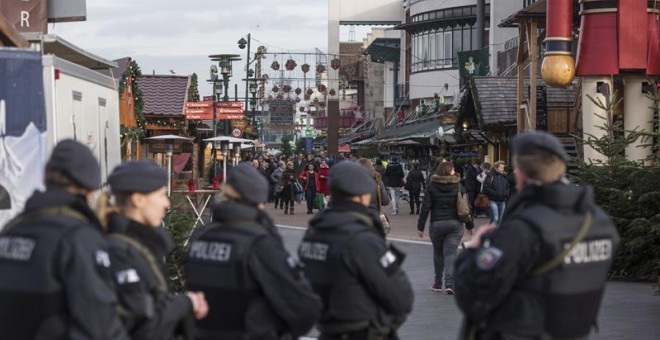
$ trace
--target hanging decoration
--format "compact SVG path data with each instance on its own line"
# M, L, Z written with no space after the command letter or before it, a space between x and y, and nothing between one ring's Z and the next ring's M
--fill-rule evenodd
M304 73L306 74L310 69L310 65L306 63L302 65L301 68L303 72Z
M269 75L268 74L264 74L260 77L262 78L264 82L268 80L269 79Z
M297 63L292 59L288 59L285 65L286 70L291 71L295 69L297 65Z
M314 92L311 88L308 88L306 92L306 94L309 98Z
M326 68L322 64L318 64L316 68L316 73L321 74L325 72Z
M273 85L272 92L278 93L276 92L279 92L279 88L276 84L274 87Z
M278 61L275 60L271 65L271 68L276 71L278 71L280 69L280 65L279 65Z
M336 70L340 68L341 64L341 62L339 58L336 58L331 61L331 65L332 69Z
M289 93L292 89L293 88L289 85L285 85L283 86L283 90L285 93Z
M296 88L294 92L295 92L296 95L300 95L302 92L303 91L299 88Z
M296 96L295 101L297 103L301 102L301 100L298 96L297 98Z
M275 98L279 100L283 99L284 98L282 94L278 94Z
M301 112L305 112L305 108L301 106L300 108L299 106L299 111Z
M336 92L334 89L330 89L329 92L330 96L335 96Z
M319 86L318 84L317 90L322 93L325 93L326 89L326 86L324 84L320 84Z

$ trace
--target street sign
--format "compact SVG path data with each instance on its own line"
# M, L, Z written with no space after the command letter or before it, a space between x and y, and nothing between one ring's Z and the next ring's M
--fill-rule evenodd
M231 133L232 137L241 138L243 134L242 130L238 128L234 128Z
M203 101L199 102L186 102L185 105L186 108L212 108L213 104L213 102L211 101Z
M185 118L191 120L213 120L213 101L203 101L201 102L185 102ZM216 119L221 120L229 120L244 119L244 114L243 108L241 102L215 102L216 110Z

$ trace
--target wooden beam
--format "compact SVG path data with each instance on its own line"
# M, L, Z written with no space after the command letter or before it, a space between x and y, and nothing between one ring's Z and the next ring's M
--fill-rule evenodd
M523 103L524 97L523 98L524 90L524 68L526 60L525 45L526 47L526 20L521 20L518 25L519 29L519 38L517 58L517 103L516 107L517 113L517 132L519 133L525 131L525 115Z
M15 30L2 14L0 14L0 46L9 46L16 47L25 48L29 47L29 42L22 37L19 32Z
M536 20L529 20L529 25L527 33L528 35L529 48L530 64L530 87L529 94L530 98L529 113L530 118L529 123L529 127L532 131L537 129L536 128L537 96L536 95L537 80L538 66L538 55L537 40L538 32Z

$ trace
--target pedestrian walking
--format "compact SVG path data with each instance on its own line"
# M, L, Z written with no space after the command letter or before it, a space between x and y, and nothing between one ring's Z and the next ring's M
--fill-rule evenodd
M169 287L165 258L173 249L174 244L168 232L161 226L170 203L167 194L167 171L150 161L126 162L116 167L109 176L108 181L116 205L107 207L100 215L107 218L108 231L110 235L108 239L112 267L117 283L117 289L123 311L123 321L132 339L172 339L177 331L182 335L186 325L190 327L193 316L199 319L206 316L208 309L203 293L193 292L177 295L173 294ZM109 197L105 194L101 200L104 208Z
M438 167L437 172L431 176L429 185L426 190L417 226L419 238L423 238L427 218L430 212L430 221L429 234L433 247L434 281L431 286L431 290L435 292L442 292L443 280L445 292L449 295L454 295L454 267L458 246L464 234L464 224L458 219L457 196L459 192L465 192L460 183L460 178L455 174L453 162L442 162ZM468 233L472 234L472 229L468 229ZM469 227L473 227L470 223Z
M385 186L379 172L375 169L370 161L365 158L359 158L358 163L368 169L372 176L375 184L374 189L371 193L371 198L369 208L372 212L376 213L379 217L384 228L386 234L390 233L391 227L389 223L389 219L382 210L382 208L390 204L390 199Z
M319 174L319 182L320 186L318 190L318 192L322 193L324 196L324 202L328 203L327 202L327 198L329 195L328 179L329 177L329 167L325 159L323 157L320 162L320 165L318 170Z
M480 192L481 183L478 180L479 173L481 172L481 161L477 159L478 160L468 161L466 166L465 177L465 189L468 195L468 199L472 213L476 218L476 211L475 202L477 194Z
M404 173L402 165L398 161L398 157L392 157L391 161L388 165L385 171L385 180L388 190L390 194L391 204L391 213L395 216L398 212L398 202L401 188L404 184Z
M313 214L315 196L318 188L320 188L320 180L319 175L315 168L315 166L313 162L308 163L306 171L304 171L299 175L299 179L301 182L304 189L307 206L307 214Z
M560 141L553 135L543 132L518 134L512 141L512 149L518 193L513 197L499 226L491 224L479 228L458 258L456 264L456 302L466 318L460 339L586 339L596 322L608 274L619 238L615 226L608 215L595 204L592 187L571 185L565 178L568 157Z
M223 188L223 194L227 200L213 206L212 225L191 244L186 264L187 282L189 289L203 291L208 299L210 310L208 316L196 324L196 339L295 339L309 331L320 315L321 301L313 292L309 283L302 274L302 269L297 261L287 253L274 223L264 210L268 194L268 182L260 177L255 169L240 164L228 172L227 182Z
M88 204L93 194L101 185L100 166L89 148L74 140L63 140L56 145L47 163L45 171L45 192L36 191L27 201L24 211L6 225L0 237L0 335L6 339L129 339L117 312L118 299L113 288L113 278L107 243L103 236L100 222Z
M500 223L505 211L506 202L509 192L509 185L506 178L505 167L505 163L502 161L496 161L493 165L492 169L484 181L483 190L484 194L488 197L489 203L490 219L490 223L494 223L496 224Z
M294 201L296 196L295 183L297 179L296 173L294 171L294 163L291 161L289 161L285 170L282 175L282 179L281 180L283 189L282 190L281 198L284 203L284 214L289 214L294 215Z
M351 162L344 161L333 166L330 171L331 206L314 217L298 249L299 257L304 264L304 273L323 302L323 311L317 327L321 333L319 339L325 340L344 339L398 339L396 332L412 309L413 293L411 285L401 266L405 255L395 246L387 244L384 231L379 219L368 207L371 201L371 194L375 189L373 175L364 167Z
M425 189L426 185L425 179L423 174L419 168L419 164L413 164L413 169L409 172L406 181L404 189L408 190L409 196L410 214L420 214L420 197L421 191Z
M282 177L286 167L284 161L280 161L278 166L272 173L270 177L272 183L274 183L275 198L274 199L274 208L277 209L283 209L284 202L282 198L282 192L283 188Z

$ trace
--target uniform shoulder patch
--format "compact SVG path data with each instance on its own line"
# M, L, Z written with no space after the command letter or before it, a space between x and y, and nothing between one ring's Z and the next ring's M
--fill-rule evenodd
M117 272L116 277L117 275L117 281L120 285L139 282L140 278L136 269L132 268L131 268L129 269L128 269Z
M386 269L391 265L395 263L397 259L396 255L390 250L388 250L380 259L380 263L382 267Z
M106 251L102 250L99 250L95 251L95 263L99 266L106 268L109 268L111 264L109 255Z
M502 250L492 246L487 248L483 248L478 251L476 255L476 264L479 269L484 270L491 270L499 261L503 254Z

